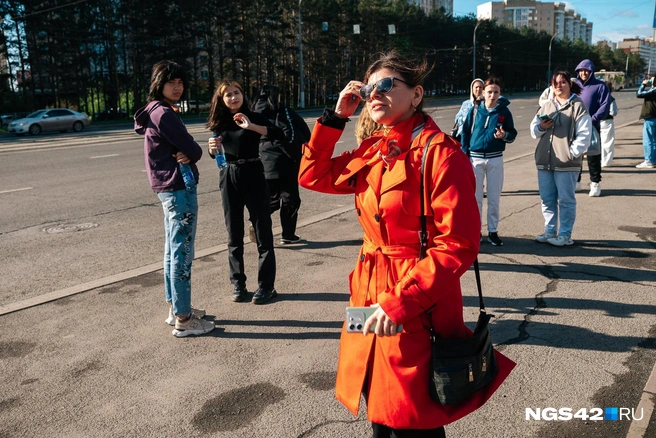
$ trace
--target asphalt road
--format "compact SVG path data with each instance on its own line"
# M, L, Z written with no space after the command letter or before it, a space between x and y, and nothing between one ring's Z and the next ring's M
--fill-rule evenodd
M51 134L35 137L2 137L0 145L2 160L0 176L0 200L9 207L0 211L0 237L3 249L0 259L4 280L0 285L0 306L157 262L161 257L161 229L152 225L161 204L148 186L143 163L143 139L129 129L109 129L105 131L90 131L77 134ZM206 154L200 163L198 251L226 241L226 237L218 188L218 173L214 162ZM534 146L526 128L537 108L536 97L532 96L512 98L511 108L519 134L516 142L509 147L506 156L510 159L531 153ZM327 197L303 190L301 217L308 217L351 204L351 197ZM439 106L428 106L444 130L450 130L453 118L459 107L459 100L439 101ZM615 93L620 109L617 125L635 118L634 109L641 103L631 92ZM189 130L204 148L210 134L200 122L187 125ZM340 151L354 148L353 123L347 130L338 147ZM316 111L305 115L311 127L318 115Z
M0 342L0 436L150 436L177 435L232 437L364 437L370 432L366 417L352 418L332 397L338 337L347 297L345 280L354 263L361 237L349 196L330 196L304 191L299 233L308 240L303 244L277 248L279 299L266 306L230 303L223 245L226 241L214 162L206 157L200 162L200 215L194 276L194 301L216 317L217 328L211 336L182 340L170 336L157 268L92 288L88 292L0 316L5 331ZM617 158L613 168L605 169L601 199L580 192L574 247L556 248L532 242L542 225L528 124L537 108L537 96L510 97L519 137L505 153L506 171L500 230L506 244L501 249L482 244L480 257L487 307L497 316L492 326L494 343L519 365L497 395L480 411L446 428L449 437L626 437L631 421L528 421L525 408L569 407L573 408L638 407L645 386L656 360L656 202L656 171L636 171L642 152L639 125L626 125L637 118L641 101L631 92L619 92ZM161 262L162 230L160 204L148 185L143 168L142 139L128 130L114 130L1 139L0 199L5 207L0 213L0 307ZM475 319L476 299L472 272L463 277L467 322ZM432 113L447 131L460 103L444 101ZM246 270L253 277L256 259L253 245L246 245ZM202 146L210 135L198 123L188 127ZM350 125L337 150L355 147ZM656 436L653 423L645 432L631 437Z

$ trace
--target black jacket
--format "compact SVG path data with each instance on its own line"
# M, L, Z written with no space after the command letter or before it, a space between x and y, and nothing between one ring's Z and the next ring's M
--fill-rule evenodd
M282 105L276 110L270 108L266 99L258 99L254 106L254 112L262 114L275 126L280 128L284 134L285 139L274 139L264 135L260 140L260 154L264 167L266 179L275 179L280 178L281 174L287 175L291 172L297 174L299 169L302 152L302 142L298 139L309 138L310 131L302 117L290 109Z

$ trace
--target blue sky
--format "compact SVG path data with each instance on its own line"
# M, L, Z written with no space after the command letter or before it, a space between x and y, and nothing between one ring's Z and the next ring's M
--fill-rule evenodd
M592 43L602 40L618 42L625 38L644 37L653 36L653 22L655 6L655 0L627 0L623 1L611 0L580 0L575 2L565 1L569 9L574 10L593 24L593 32ZM454 15L465 15L469 13L475 14L477 5L486 2L477 0L454 0Z

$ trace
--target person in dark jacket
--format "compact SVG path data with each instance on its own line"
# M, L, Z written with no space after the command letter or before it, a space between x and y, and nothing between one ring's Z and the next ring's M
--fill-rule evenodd
M637 92L637 97L644 99L640 114L640 119L644 119L643 135L644 161L635 167L639 169L651 169L656 167L656 88L654 84L656 77L652 77L651 79L643 81Z
M579 84L582 90L580 94L580 98L584 103L592 119L592 124L598 133L600 130L600 122L608 117L612 101L609 89L603 81L599 80L594 77L595 68L593 63L588 58L579 63L575 70L578 76ZM601 192L601 151L599 154L591 155L586 153L590 177L591 182L589 196L594 197L600 196Z
M264 169L259 153L259 144L262 136L277 140L284 140L284 132L279 128L274 126L262 115L250 111L241 85L234 80L222 80L213 95L207 127L217 136L209 140L209 153L213 158L222 144L229 167L219 171L219 187L221 194L225 222L228 234L228 254L230 273L230 280L234 288L232 298L236 303L247 300L246 276L244 272L243 250L244 246L244 207L247 208L255 231L259 256L258 265L258 288L251 299L254 304L262 304L267 302L278 294L274 287L276 272L276 267L270 211L270 198L264 174Z
M485 83L483 96L484 101L470 109L463 126L462 135L463 150L471 159L476 178L476 196L482 222L482 214L484 187L484 180L487 180L487 218L488 242L495 246L501 246L504 242L498 237L499 207L504 178L503 153L507 143L514 142L517 132L514 126L512 115L508 108L510 101L501 95L500 80L491 77Z
M191 269L193 261L198 209L196 185L185 186L181 172L180 165L188 165L192 170L195 181L200 180L196 162L202 157L202 149L194 140L173 108L173 104L181 98L185 90L185 71L177 64L170 61L161 61L153 66L150 90L147 105L134 113L135 131L144 136L144 152L146 168L151 187L161 201L164 213L165 236L164 272L166 301L171 305L166 323L174 325L173 336L180 337L198 335L209 332L215 328L214 322L201 319L206 311L191 308Z
M302 238L296 234L296 227L301 200L299 192L298 177L301 155L302 144L310 138L310 130L302 117L280 102L279 87L268 85L262 88L254 105L254 112L259 113L268 118L270 123L281 128L285 135L285 140L276 140L263 136L260 141L260 154L270 195L270 204L271 214L280 209L280 218L282 230L281 244L289 244L299 242Z

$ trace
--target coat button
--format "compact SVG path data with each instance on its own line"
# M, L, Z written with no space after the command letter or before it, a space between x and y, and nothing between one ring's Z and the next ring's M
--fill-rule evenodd
M380 218L379 214L376 214L375 213L374 218L377 221L375 222L380 222Z
M363 253L360 258L360 261L363 262L365 261L365 256Z

